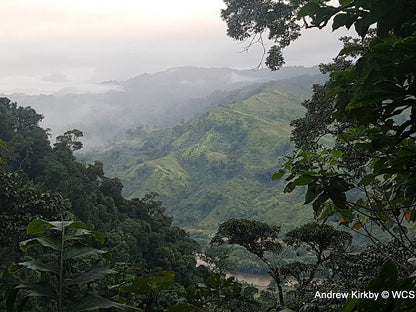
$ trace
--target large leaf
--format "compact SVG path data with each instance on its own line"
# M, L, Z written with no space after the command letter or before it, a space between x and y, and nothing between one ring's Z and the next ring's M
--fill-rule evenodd
M104 233L100 232L87 230L87 229L80 228L76 230L75 233L69 235L65 235L64 240L66 241L77 240L81 240L79 239L85 236L88 236L96 240L102 244L104 243L104 237L105 239Z
M126 305L115 302L110 300L95 296L88 295L83 297L72 304L68 309L68 311L73 312L92 311L100 309L109 309L111 308L123 311L143 311L140 309L136 308Z
M313 193L309 187L308 188L308 189L305 195L305 200L304 204L309 204L313 201L314 201L318 194L317 195L314 191Z
M15 287L18 289L23 289L29 291L28 295L26 296L33 297L46 297L58 300L58 296L55 290L51 289L50 287L46 286L42 283L22 283Z
M293 184L296 186L302 186L310 184L313 180L313 178L309 175L301 175L293 181Z
M101 255L106 253L107 252L96 248L85 246L74 246L70 248L69 248L65 251L64 258L65 260L70 259L78 258L91 255Z
M38 219L36 219L29 223L29 224L27 227L27 234L32 235L36 234L40 234L44 232L45 228L51 228L52 226L52 224L51 223L44 220Z
M86 231L87 227L86 224L84 222L78 221L74 221L76 222L71 223L68 227L75 230L80 229L85 229Z
M300 19L303 17L308 16L313 16L320 8L319 4L313 1L311 1L306 4L299 10L297 18Z
M39 238L35 238L24 241L19 243L20 247L23 251L27 251L30 247L36 246L39 244L45 247L49 247L55 250L61 250L61 247L58 241L54 240L51 238L37 237Z
M56 274L58 274L58 267L56 263L52 263L46 264L39 263L35 261L30 261L26 262L23 262L18 264L29 269L44 272L50 272Z
M348 30L352 25L356 19L356 16L348 14L339 14L335 16L334 19L332 26L332 30L335 30L345 25L345 26Z
M68 227L76 221L52 221L48 223L52 225L52 229L56 230L61 231L66 228Z
M68 279L64 281L64 286L66 286L78 284L83 284L88 283L99 280L104 278L108 275L117 273L117 271L105 268L96 268L87 272L83 272L76 275L75 275L73 279Z

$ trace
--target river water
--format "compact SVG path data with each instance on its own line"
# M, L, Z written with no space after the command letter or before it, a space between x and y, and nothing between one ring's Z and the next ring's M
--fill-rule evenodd
M234 276L238 281L247 283L252 284L255 286L266 287L269 285L272 280L272 278L267 274L257 274L245 273L237 272L239 273L235 273L227 275L228 276Z
M251 284L255 286L266 287L269 285L272 280L271 276L267 274L257 274L247 273L237 272L235 273L225 275L228 277L232 276L236 278L239 282L245 282L249 284ZM201 265L209 267L209 265L204 261L197 257L197 266Z

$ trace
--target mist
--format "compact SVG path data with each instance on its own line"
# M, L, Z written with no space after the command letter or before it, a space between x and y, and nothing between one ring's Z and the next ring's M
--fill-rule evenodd
M142 127L150 129L170 127L199 115L211 108L226 103L230 91L245 87L254 88L269 81L284 81L290 79L308 79L308 84L309 91L313 82L325 79L325 76L320 74L317 67L303 67L299 66L285 68L274 73L267 70L237 70L225 68L178 67L153 74L143 74L127 80L117 81L110 81L75 89L65 88L53 94L43 95L12 94L7 96L13 101L17 101L22 106L30 106L34 108L45 117L41 126L51 129L52 138L65 132L76 128L84 132L84 145L86 149L107 143L112 140L123 137L127 130Z

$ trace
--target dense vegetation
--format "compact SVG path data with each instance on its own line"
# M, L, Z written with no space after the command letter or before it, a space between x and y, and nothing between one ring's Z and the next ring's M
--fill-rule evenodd
M304 103L307 110L306 116L295 121L294 140L299 148L273 177L278 180L285 176L287 183L285 191L289 193L301 186L307 186L304 204L312 204L315 216L324 221L334 217L341 223L370 238L375 246L382 246L381 252L388 253L390 243L382 240L372 229L377 228L387 232L399 250L405 250L408 256L396 260L399 266L415 258L416 250L414 224L416 220L415 207L415 87L416 7L414 1L400 0L343 0L338 2L297 0L289 1L249 1L239 2L226 0L227 8L222 11L222 17L227 23L229 36L239 40L260 38L265 33L276 43L268 52L266 63L271 69L278 69L284 62L282 50L299 37L301 28L323 28L331 24L333 29L354 27L360 39L344 38L345 46L332 64L322 66L321 70L330 74L330 80L324 85L315 87L312 99ZM369 303L365 300L351 300L342 311L411 311L415 302L402 300ZM382 268L383 274L390 277L400 289L415 291L415 275L408 272L403 280L397 283L397 273L390 260ZM378 276L367 289L379 289L383 277ZM329 135L336 143L329 147L322 140Z
M129 197L140 197L149 192L157 192L167 207L167 213L172 216L176 224L190 228L202 229L214 232L219 223L231 218L254 218L279 224L300 225L312 216L303 208L298 194L282 194L283 184L274 182L270 178L278 166L281 157L290 151L292 146L289 140L290 132L290 121L303 115L301 104L304 98L282 90L283 87L301 92L303 88L310 87L311 80L305 80L305 83L296 85L293 80L285 85L281 82L262 85L252 89L248 88L230 93L228 100L199 117L171 128L155 130L146 130L141 128L130 130L125 138L103 150L92 152L88 155L88 159L99 159L104 165L106 173L119 178L124 185L124 196Z
M274 181L286 178L285 192L293 194L299 187L306 186L305 203L322 223L311 222L283 231L276 225L234 217L221 224L211 241L212 248L199 255L211 265L211 269L195 266L198 245L182 230L172 225L172 219L163 215L164 209L152 193L140 198L125 199L122 195L122 184L118 179L104 177L102 163L84 164L76 161L73 153L81 148L81 131L75 129L57 137L57 142L50 147L47 132L38 125L42 117L32 109L19 107L5 98L0 99L1 196L0 201L2 229L1 252L5 256L1 264L1 308L10 311L97 311L104 309L127 311L341 311L415 311L415 194L415 116L416 8L413 0L340 0L337 7L328 1L304 0L282 1L225 1L228 7L221 13L229 28L229 35L240 40L261 35L266 30L277 45L271 48L266 64L274 70L283 64L281 50L300 35L299 19L308 27L324 28L331 21L333 29L354 26L362 40L344 38L345 47L332 64L322 65L322 71L330 73L330 80L322 86L315 86L312 98L303 103L307 114L294 121L293 139L298 149L273 176ZM176 188L186 187L199 196L198 187L210 187L199 182L204 177L230 192L244 181L243 175L261 184L259 189L246 187L246 193L265 189L268 183L255 174L262 167L268 175L274 161L258 158L259 151L272 158L282 155L282 149L267 149L283 136L286 140L289 120L284 112L300 109L289 106L295 96L281 91L268 89L241 102L217 108L193 122L160 131L130 131L130 138L138 147L141 162L131 165L129 157L116 150L107 154L127 164L125 176L140 174L149 177L149 186L166 185L170 187L164 196L176 196L180 192ZM222 273L230 267L224 245L239 245L266 265L276 287L260 292L256 288L243 286ZM371 244L364 251L351 249L352 235L326 223L335 219L346 228L369 237ZM377 299L352 298L352 292L364 290L389 296ZM347 298L322 298L318 293L348 292ZM198 221L210 215L213 206L198 211ZM189 174L189 168L202 169L199 176ZM385 240L374 228L385 231L391 240ZM216 196L205 199L207 203L220 203ZM268 107L266 98L281 104ZM241 216L232 210L225 218ZM183 215L182 205L171 205ZM25 237L25 224L33 219L26 229L31 238ZM395 291L401 291L402 298L392 296ZM171 175L178 184L173 186L169 183ZM245 198L236 204L243 207ZM184 221L196 225L195 220Z
M104 177L102 166L99 162L89 165L76 162L73 152L83 146L78 139L83 133L77 130L69 131L59 137L52 148L49 143L47 131L39 127L39 121L43 118L32 109L20 107L6 98L2 98L0 104L1 127L0 136L4 145L1 151L1 187L0 202L2 227L1 231L2 277L7 280L11 278L6 268L12 263L21 260L23 256L19 249L19 242L25 238L26 227L30 221L36 218L45 218L49 220L72 219L83 221L89 229L104 232L106 238L103 248L111 253L112 257L108 259L108 266L116 267L125 262L126 270L129 264L142 263L146 268L151 269L158 267L176 272L175 281L188 285L194 280L196 262L194 254L199 248L197 243L190 239L184 231L171 225L172 220L163 214L164 210L160 202L151 194L139 199L126 200L121 196L122 186L118 179Z

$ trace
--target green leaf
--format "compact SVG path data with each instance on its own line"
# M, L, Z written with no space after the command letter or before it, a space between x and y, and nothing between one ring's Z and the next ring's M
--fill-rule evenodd
M322 193L322 194L318 196L318 197L313 203L313 209L315 212L316 213L318 211L322 204L323 204L327 201L329 197L327 193Z
M296 186L302 186L310 184L313 180L314 179L310 176L308 175L302 175L293 181L293 184Z
M39 263L35 261L30 261L26 262L23 262L18 264L29 269L44 272L50 272L56 274L58 274L58 267L55 263L45 264Z
M344 14L337 14L334 18L333 24L332 25L332 29L333 31L343 26L344 26L348 29L350 28L355 20L355 16L348 14L342 13Z
M91 231L84 229L81 228L76 230L75 233L69 235L65 235L64 239L65 241L78 240L82 239L83 236L88 236L96 240L102 244L104 243L105 237L104 233L95 231Z
M86 231L87 227L86 224L84 222L78 221L76 221L72 223L68 226L68 228L76 230L79 229L85 229Z
M30 240L23 241L19 243L20 249L25 252L30 248L38 245L39 244L37 240L33 239L28 239Z
M105 239L105 237L104 233L95 231L94 231L90 233L91 238L92 237L100 243L103 244Z
M343 154L343 152L338 150L332 150L331 152L331 156L334 158L338 158L338 159L342 158Z
M73 279L68 279L64 281L64 285L65 287L70 285L81 284L89 283L98 280L105 278L107 275L111 274L115 274L118 272L111 269L103 268L95 268L90 271L86 272L78 273L80 274L75 275Z
M52 289L47 286L44 285L44 283L23 283L16 286L17 289L24 289L29 291L29 294L26 296L33 297L46 297L58 300L58 297L56 292Z
M355 29L359 36L363 38L364 38L367 33L370 26L370 24L366 18L360 18L362 19L358 19L355 23Z
M308 16L313 16L320 8L319 4L313 1L310 1L301 8L298 13L297 18L300 19L303 17Z
M305 200L304 204L309 204L315 199L318 194L315 194L317 193L311 191L309 187L305 195Z
M292 192L295 188L296 186L293 182L289 182L286 186L284 190L284 193L288 193Z
M107 252L96 248L85 246L75 246L70 248L69 248L65 251L64 258L65 260L77 258L92 255L101 255L106 253Z
M96 296L87 295L76 301L68 308L68 311L74 312L91 311L102 309L108 309L112 308L123 311L143 311L140 309L136 308L126 305L122 304L106 299Z
M361 179L361 181L357 184L360 186L368 186L373 180L374 182L374 175L372 174L368 174L370 175L367 175Z
M345 6L353 2L353 0L339 0L340 5Z
M45 247L49 247L55 250L61 250L61 248L59 242L55 241L51 238L47 238L40 237L36 238L35 238L24 241L19 243L22 250L26 252L30 247L36 246L39 244Z
M53 225L49 222L40 219L36 219L29 223L29 224L27 227L27 234L31 235L44 233L45 228L51 228L52 226Z
M278 180L282 178L286 172L284 169L280 169L279 171L273 174L272 179L273 180Z

